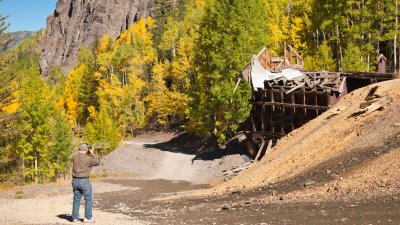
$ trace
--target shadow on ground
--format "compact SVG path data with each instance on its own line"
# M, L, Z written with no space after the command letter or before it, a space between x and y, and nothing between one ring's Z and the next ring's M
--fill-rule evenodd
M70 222L72 222L71 216L68 214L61 214L57 215L58 218L66 220Z
M225 156L239 154L243 155L247 153L246 148L244 142L240 143L236 141L231 141L223 148L217 147L217 141L212 137L205 139L201 139L192 135L186 133L182 133L177 136L173 138L168 141L154 144L145 144L144 146L147 148L153 148L158 149L162 151L166 151L185 154L192 155L196 156L191 160L212 160L221 158Z

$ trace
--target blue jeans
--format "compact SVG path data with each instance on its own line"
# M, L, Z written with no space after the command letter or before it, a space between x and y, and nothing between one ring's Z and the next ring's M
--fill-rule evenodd
M80 201L83 194L85 201L85 217L86 219L90 219L92 218L93 198L92 191L92 187L89 178L84 179L80 179L74 178L72 180L73 194L74 192L73 201L72 220L77 220L79 219L79 215Z

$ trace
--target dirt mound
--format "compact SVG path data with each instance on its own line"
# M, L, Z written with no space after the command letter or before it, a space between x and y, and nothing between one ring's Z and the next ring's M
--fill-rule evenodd
M134 177L137 179L152 179L181 180L196 183L212 183L221 181L224 178L219 175L225 170L229 170L240 165L244 162L240 152L228 148L224 149L215 148L208 144L201 145L202 141L192 140L192 138L185 134L169 133L157 132L159 133L149 133L138 136L133 139L125 141L123 146L118 148L103 158L100 166L94 168L94 174L98 176L119 176Z
M399 172L400 166L400 80L393 80L372 85L355 91L347 95L335 106L319 117L281 139L277 145L258 163L233 179L214 188L211 192L215 194L230 193L240 190L247 189L258 190L264 193L266 198L273 199L301 199L301 200L326 198L330 199L343 196L366 198L383 195L399 194L400 190L400 176ZM374 96L382 97L387 96L390 101L381 109L364 116L360 112L360 104L368 95L374 87L378 87Z

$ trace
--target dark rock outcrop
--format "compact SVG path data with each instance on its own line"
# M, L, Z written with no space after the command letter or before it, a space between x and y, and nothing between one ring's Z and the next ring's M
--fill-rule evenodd
M140 19L150 15L153 7L153 0L58 0L54 13L47 18L46 36L41 42L39 46L41 52L40 65L43 74L46 75L51 68L57 65L61 66L62 70L67 74L76 62L78 52L81 46L92 47L94 42L105 34L107 34L114 38L116 38L129 26Z

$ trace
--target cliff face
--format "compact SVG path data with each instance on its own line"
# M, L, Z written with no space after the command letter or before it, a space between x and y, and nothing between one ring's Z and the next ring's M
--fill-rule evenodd
M135 22L150 15L153 8L153 0L58 0L54 13L47 18L46 36L41 42L39 46L41 51L40 66L42 73L46 75L53 66L59 65L66 74L76 62L78 52L81 46L91 47L96 39L100 39L105 33L114 38L119 37L117 36Z

